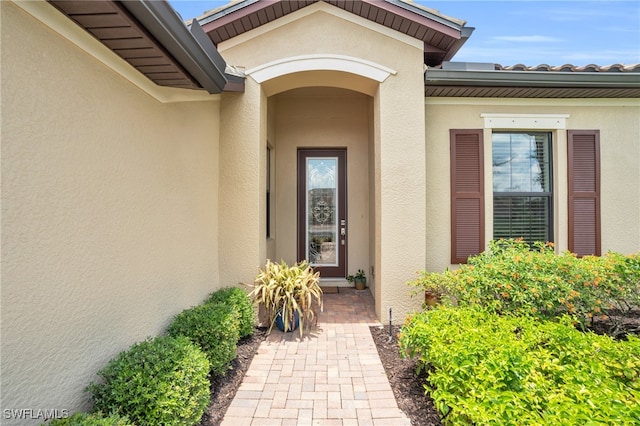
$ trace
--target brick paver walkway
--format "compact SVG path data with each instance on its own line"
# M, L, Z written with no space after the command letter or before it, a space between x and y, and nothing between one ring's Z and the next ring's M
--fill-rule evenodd
M341 288L339 294L324 294L324 312L319 315L319 324L301 339L298 332L284 334L274 329L269 337L261 344L239 389L222 422L222 426L260 425L411 425L406 416L399 410L369 330L369 325L380 325L375 318L372 297L368 290L363 291Z

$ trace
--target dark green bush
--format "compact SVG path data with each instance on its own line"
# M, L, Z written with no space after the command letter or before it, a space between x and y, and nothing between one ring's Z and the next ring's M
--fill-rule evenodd
M246 337L252 335L254 331L255 317L255 313L253 303L247 293L247 292L237 287L229 287L217 291L211 294L205 303L207 304L214 303L219 303L228 304L233 307L234 312L237 317L239 324L239 332L240 338Z
M125 417L115 414L107 416L102 415L102 413L91 413L93 414L79 412L67 418L51 420L48 424L50 426L134 426L134 424Z
M101 384L91 383L87 389L92 393L95 410L107 413L117 413L126 416L138 426L177 425L191 426L199 422L210 400L210 383L208 376L210 365L205 354L185 337L175 337L165 336L137 343L111 360L98 374L103 380Z
M479 308L449 308L436 309L417 314L407 321L399 336L401 351L406 355L417 357L421 365L429 370L426 388L430 393L446 424L555 425L640 424L640 339L630 335L627 341L617 341L609 337L582 332L575 329L570 318L565 316L558 322L543 321L533 318L490 313Z
M231 362L236 356L237 345L239 338L239 327L237 318L231 305L219 303L206 303L184 311L177 315L169 327L168 332L170 336L185 336L198 346L206 353L211 365L211 371L216 374L222 375L229 369Z

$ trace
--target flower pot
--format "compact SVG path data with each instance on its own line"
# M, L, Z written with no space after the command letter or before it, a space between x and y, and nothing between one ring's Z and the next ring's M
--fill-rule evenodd
M439 294L438 296L438 294L427 291L425 291L425 302L426 306L431 307L435 306L439 304L441 299Z
M366 287L366 279L357 279L354 281L356 290L364 290Z
M279 311L276 315L275 319L275 323L277 327L280 331L285 332L285 326L281 311ZM296 330L299 326L299 315L298 311L294 311L294 319L293 324L288 324L288 326L286 332L291 332Z

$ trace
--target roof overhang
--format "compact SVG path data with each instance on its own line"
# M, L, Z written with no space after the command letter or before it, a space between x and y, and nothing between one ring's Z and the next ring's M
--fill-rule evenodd
M623 73L591 72L512 71L496 70L429 69L425 72L425 96L430 97L510 97L545 98L640 98L640 73L635 72Z
M119 1L109 0L84 1L47 0L67 16L139 71L160 86L194 89L203 89L212 94L219 93L226 89L242 90L242 79L226 72L226 65L224 60L196 22L188 28L172 7L166 1L136 0Z
M424 45L424 61L426 65L434 66L452 58L473 32L473 28L465 27L465 21L443 15L438 12L404 0L324 0L324 2L422 41ZM321 0L300 0L296 1L276 0L240 0L211 11L197 19L214 44L218 44L308 6Z

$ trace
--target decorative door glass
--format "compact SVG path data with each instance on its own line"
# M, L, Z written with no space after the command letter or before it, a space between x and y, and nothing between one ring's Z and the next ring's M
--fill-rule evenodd
M313 266L336 266L338 262L339 241L338 224L338 161L338 157L316 157L312 158L308 157L306 163L306 257Z

